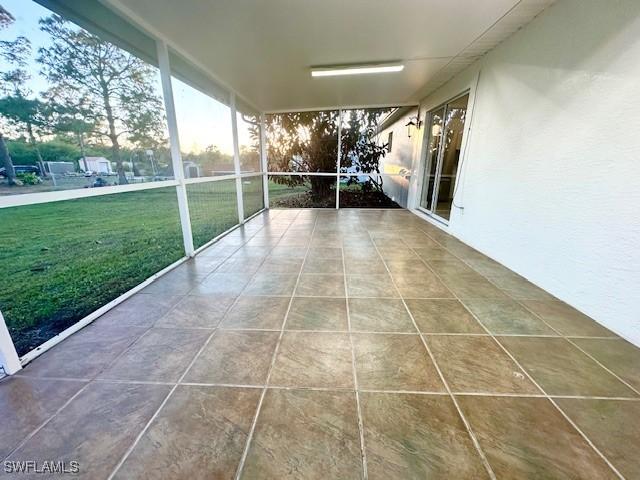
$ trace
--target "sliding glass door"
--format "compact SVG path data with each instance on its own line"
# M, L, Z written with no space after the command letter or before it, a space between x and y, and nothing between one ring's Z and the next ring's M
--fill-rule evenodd
M427 145L425 156L420 204L421 209L444 220L449 220L456 189L456 184L469 94L465 93L428 113Z

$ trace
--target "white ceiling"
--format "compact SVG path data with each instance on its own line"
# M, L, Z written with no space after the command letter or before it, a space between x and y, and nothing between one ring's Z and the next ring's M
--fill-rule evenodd
M103 0L109 5L159 37L256 107L265 111L343 106L404 104L416 102L527 23L554 0L223 0ZM406 65L404 71L392 74L312 78L309 71L310 66L401 61Z

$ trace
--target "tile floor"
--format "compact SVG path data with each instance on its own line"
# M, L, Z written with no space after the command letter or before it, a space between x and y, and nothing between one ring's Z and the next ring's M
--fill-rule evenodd
M640 350L495 262L405 210L274 210L260 215L31 363L18 375L0 381L0 456L7 461L76 460L81 478L256 478L291 479L534 478L573 479L640 478Z

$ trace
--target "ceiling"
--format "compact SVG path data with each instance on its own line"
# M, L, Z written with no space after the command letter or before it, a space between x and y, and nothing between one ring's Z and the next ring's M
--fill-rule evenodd
M531 20L554 0L204 0L102 0L108 5L154 35L164 39L169 45L261 111L288 110L342 106L407 104L418 101ZM325 66L378 62L402 61L405 65L404 71L390 74L311 78L310 66Z

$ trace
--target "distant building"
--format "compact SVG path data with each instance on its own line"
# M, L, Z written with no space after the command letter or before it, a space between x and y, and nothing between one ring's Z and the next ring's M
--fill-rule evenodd
M81 170L95 172L101 174L110 174L114 173L112 168L111 163L107 158L103 157L91 157L87 156L80 159L79 162Z

